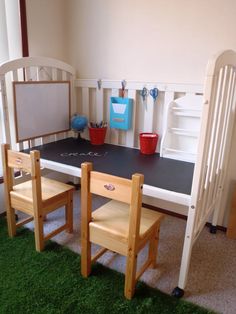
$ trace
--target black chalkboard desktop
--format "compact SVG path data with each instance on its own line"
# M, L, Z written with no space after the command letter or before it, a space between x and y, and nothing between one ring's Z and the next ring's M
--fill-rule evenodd
M110 144L98 145L91 145L89 141L85 140L78 141L77 139L71 138L61 140L31 148L36 149L40 151L41 157L43 159L61 164L80 168L81 163L87 161L93 162L94 170L104 172L126 178L131 178L132 174L137 172L144 174L144 180L145 184L155 187L179 193L190 195L191 191L194 164L193 163L164 158L160 157L158 153L151 155L145 155L140 153L140 150ZM24 152L29 152L29 150L24 150Z

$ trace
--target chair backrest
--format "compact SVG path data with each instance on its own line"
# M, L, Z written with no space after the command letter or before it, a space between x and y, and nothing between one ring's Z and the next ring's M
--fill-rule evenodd
M144 176L141 174L133 174L131 180L99 172L93 171L92 163L82 163L81 168L82 172L81 181L81 208L82 222L88 224L91 220L91 214L92 198L91 194L96 194L114 200L120 201L125 203L130 204L129 223L129 236L130 238L138 236L140 227L140 222L142 199L142 189L144 180Z
M28 173L31 175L32 185L32 194L33 202L39 206L42 200L41 185L40 159L40 155L39 151L32 151L28 154L11 150L9 144L2 144L2 153L3 173L5 188L8 194L13 190L13 179L14 173L13 169L14 169Z

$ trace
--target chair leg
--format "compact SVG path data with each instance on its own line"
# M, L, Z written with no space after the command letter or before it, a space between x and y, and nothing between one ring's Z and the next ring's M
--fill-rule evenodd
M71 192L68 192L68 202L65 207L66 223L68 227L67 230L69 233L73 233L73 192L69 191Z
M150 238L149 249L149 258L151 262L151 267L154 268L156 267L156 264L158 252L158 248L159 234L160 227L159 224L157 230L155 230L151 239Z
M87 277L90 275L91 271L91 244L88 239L84 238L84 240L82 237L81 242L81 273L83 277Z
M16 234L16 222L15 211L12 207L8 206L7 209L7 219L8 229L8 233L10 237L14 237Z
M135 291L136 279L137 258L137 256L136 252L132 251L131 250L128 254L127 259L126 271L125 278L125 285L124 294L127 299L132 299L133 296Z
M38 215L40 216L36 216L34 217L35 235L35 241L36 249L39 253L40 252L44 249L44 236L43 225L43 221L44 217L43 214Z

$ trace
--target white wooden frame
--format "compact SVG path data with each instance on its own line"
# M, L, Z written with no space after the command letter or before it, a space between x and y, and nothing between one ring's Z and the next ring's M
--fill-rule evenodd
M156 82L140 82L126 81L126 96L134 98L133 127L126 133L115 130L109 130L106 142L136 148L138 147L137 140L140 125L137 127L138 121L146 131L154 131L159 117L163 115L168 104L180 96L191 94L204 94L204 100L199 144L197 158L195 165L191 195L182 194L150 186L144 185L143 194L160 200L164 202L180 205L184 208L183 212L188 216L178 286L174 291L174 295L181 296L186 285L187 278L191 256L192 247L211 213L213 212L213 225L216 226L219 213L219 206L225 179L225 176L235 117L235 88L236 84L235 77L236 53L232 51L226 51L219 54L209 61L204 88L200 85L165 84ZM50 78L54 80L64 79L71 80L72 92L72 114L76 111L89 117L95 113L96 120L104 120L108 121L109 113L105 107L110 95L117 96L121 87L121 81L99 80L87 80L75 79L73 67L54 59L35 57L29 57L8 62L0 66L1 100L2 100L1 113L2 125L4 125L4 137L6 142L14 144L9 121L10 101L6 87L7 75L12 74L11 80L35 79L35 74L38 79L42 80L42 74L46 74L46 81ZM162 95L159 101L161 105L157 114L153 99L149 96L146 100L146 110L140 115L138 104L140 100L139 92L144 87L150 90L156 86ZM42 160L42 164L47 168L80 177L81 173L80 168L73 167L50 161ZM62 137L57 135L24 143L19 143L19 149L37 144L59 139ZM75 107L75 90L77 92L79 107ZM165 123L160 126L160 133L163 134ZM63 134L64 138L69 134Z

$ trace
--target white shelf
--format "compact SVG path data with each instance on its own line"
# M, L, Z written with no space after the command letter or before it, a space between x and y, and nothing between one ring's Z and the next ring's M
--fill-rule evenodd
M199 132L199 131L192 130L188 129L174 128L170 127L172 128L169 128L169 131L177 135L186 136L198 138Z
M166 108L163 135L160 148L160 155L163 157L184 161L195 162L196 158L196 154L195 150L197 145L197 140L199 136L200 130L200 121L203 101L203 97L199 95L192 95L189 94L174 100L170 102ZM178 119L178 117L185 117L185 120ZM187 148L187 151L184 149Z

